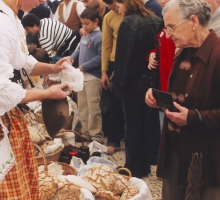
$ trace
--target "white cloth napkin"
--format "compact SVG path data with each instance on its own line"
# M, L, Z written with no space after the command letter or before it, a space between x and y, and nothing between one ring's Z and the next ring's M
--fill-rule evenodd
M7 129L4 125L2 120L0 116L0 123L3 128L4 136L4 137L0 142L0 176L0 185L6 175L12 168L15 164L15 160L14 155L12 151L12 149L9 141L8 136L9 131Z

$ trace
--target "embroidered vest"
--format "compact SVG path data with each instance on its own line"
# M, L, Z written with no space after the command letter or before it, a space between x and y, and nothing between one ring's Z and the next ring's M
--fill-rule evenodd
M63 14L63 10L64 2L60 4L58 10L58 14L59 12L60 19L59 21L66 25L69 28L74 31L78 29L79 27L80 22L80 18L78 17L76 9L77 3L78 2L74 2L72 6L70 14L66 22L64 21Z

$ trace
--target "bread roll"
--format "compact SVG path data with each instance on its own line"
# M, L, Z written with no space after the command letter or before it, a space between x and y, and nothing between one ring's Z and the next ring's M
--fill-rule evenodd
M102 190L98 191L95 195L96 200L120 200L120 197L112 192L110 191L100 191Z

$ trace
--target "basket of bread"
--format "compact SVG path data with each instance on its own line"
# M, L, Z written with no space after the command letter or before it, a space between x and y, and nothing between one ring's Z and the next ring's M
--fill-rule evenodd
M40 200L129 200L153 200L149 189L146 183L140 179L133 177L128 169L124 168L115 171L110 167L106 165L102 164L93 166L86 171L82 176L77 176L75 168L72 173L68 173L62 169L63 165L68 166L67 164L63 163L52 162L51 164L47 165L46 159L44 157L44 165L39 167L40 179ZM125 170L128 172L128 176L120 174L120 170Z
M122 175L114 172L111 168L105 165L99 165L92 167L85 172L82 176L68 175L59 175L57 178L57 183L58 187L55 193L51 199L54 200L58 200L62 199L68 200L72 199L77 200L129 200L127 199L136 200L152 200L152 197L146 183L140 179L132 177L126 178Z

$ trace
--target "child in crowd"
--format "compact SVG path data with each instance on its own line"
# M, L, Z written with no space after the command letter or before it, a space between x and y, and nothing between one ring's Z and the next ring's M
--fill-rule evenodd
M102 119L100 107L100 100L102 88L101 81L100 82L101 74L101 59L102 37L101 32L98 26L99 20L99 14L95 9L91 8L86 8L80 15L82 26L89 35L81 37L80 44L78 48L70 57L73 61L74 66L74 60L78 58L79 60L79 69L83 72L84 76L84 86L83 90L77 93L78 103L79 119L82 125L81 133L84 139L89 141L91 140L95 140L103 144L103 139L104 135L102 129Z

